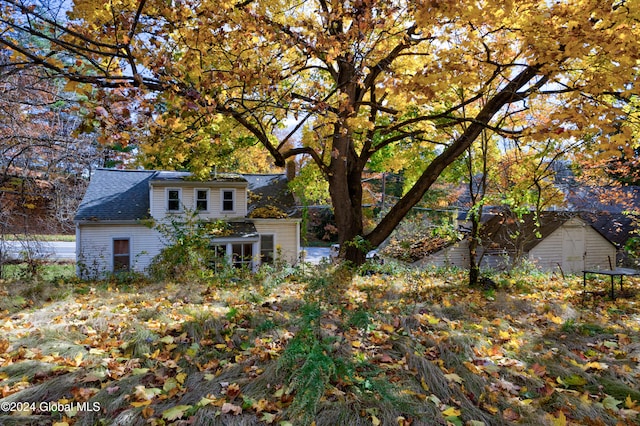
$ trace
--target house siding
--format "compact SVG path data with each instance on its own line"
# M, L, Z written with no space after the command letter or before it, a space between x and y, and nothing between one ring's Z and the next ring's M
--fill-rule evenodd
M130 239L131 270L136 272L145 273L154 258L166 244L160 233L147 227L138 225L89 224L82 224L77 227L77 274L84 278L103 278L113 272L113 239ZM300 251L299 236L299 219L253 219L254 224L259 234L273 235L277 256L278 250L285 262L296 263ZM258 261L259 243L254 244L255 261Z
M586 245L588 249L586 253L586 267L589 269L610 269L611 266L616 267L616 247L593 228L588 228L586 236Z
M549 271L558 270L559 267L563 267L564 270L563 259L564 252L563 249L563 242L566 238L562 235L568 232L574 234L578 232L582 232L582 228L578 229L572 229L562 226L538 243L528 254L528 259L533 262L536 266L542 270ZM570 273L570 271L564 271L565 272Z
M299 233L299 225L300 221L297 219L251 219L260 235L267 234L274 235L274 243L276 248L276 252L279 250L284 260L290 263L295 263L298 259L300 250Z
M513 254L505 249L499 249L485 250L482 248L478 248L477 252L480 259L480 267L483 268L495 270L506 270L512 267L513 259Z
M208 210L200 213L199 216L203 219L218 219L244 217L247 215L247 195L246 188L238 187L237 184L224 185L213 187L208 185L192 186L187 186L177 183L174 185L152 185L150 199L150 213L153 218L157 220L162 220L168 216L177 214L167 211L167 189L180 189L181 193L181 208L194 211L196 207L195 189L209 189ZM235 191L234 206L233 212L222 212L222 191L226 189L231 189Z
M160 234L155 230L139 225L97 225L84 224L77 227L77 267L79 276L100 278L108 275L113 272L113 239L130 239L130 266L132 271L144 272L151 262L154 256L158 255L163 244Z

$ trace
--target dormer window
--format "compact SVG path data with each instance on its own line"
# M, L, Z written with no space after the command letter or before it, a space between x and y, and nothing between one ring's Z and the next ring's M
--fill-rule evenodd
M228 190L223 190L221 191L222 195L222 211L225 212L231 212L235 210L234 202L235 196L235 191L232 189L226 189Z
M171 212L176 212L181 210L181 189L167 189L166 193L167 195L167 210Z
M206 189L195 189L195 206L197 211L209 211L209 191Z

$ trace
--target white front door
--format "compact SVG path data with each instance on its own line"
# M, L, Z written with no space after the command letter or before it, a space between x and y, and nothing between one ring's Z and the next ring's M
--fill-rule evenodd
M580 225L576 226L566 226L562 227L563 239L563 247L562 268L565 273L580 273L584 268L585 257L586 253L585 236L585 227Z

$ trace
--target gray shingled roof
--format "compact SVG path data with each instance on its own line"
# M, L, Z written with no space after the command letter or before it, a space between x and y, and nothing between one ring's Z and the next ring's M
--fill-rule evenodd
M223 235L219 236L213 235L214 239L223 239L228 238L237 239L242 238L249 239L258 237L258 233L256 228L254 224L250 222L227 222L225 230L226 231Z
M149 180L157 173L153 171L98 169L93 174L89 185L75 217L74 221L135 221L141 219L149 218Z
M149 218L149 194L150 182L183 180L191 175L186 172L97 169L93 174L89 185L75 217L75 221L134 221ZM250 202L249 210L269 205L273 205L288 213L295 211L295 201L287 186L287 180L285 174L255 175L246 175L218 173L213 180L218 181L248 182L248 188L254 195Z
M296 203L293 195L288 187L288 181L285 174L247 174L242 176L248 181L248 189L251 194L249 198L249 213L256 208L271 206L275 206L284 212L292 216L296 211Z

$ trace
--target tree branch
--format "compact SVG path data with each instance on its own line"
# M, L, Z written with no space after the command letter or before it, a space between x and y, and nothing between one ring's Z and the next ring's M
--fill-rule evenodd
M387 70L393 61L406 49L424 40L423 38L419 41L410 38L415 34L416 26L414 25L406 29L406 34L402 42L397 45L390 51L388 55L383 58L376 64L372 67L370 72L364 80L364 86L365 90L370 87L374 86L376 80L381 73Z
M391 209L374 229L365 238L374 246L378 246L391 232L403 217L408 213L410 209L418 203L426 192L441 174L443 170L459 157L477 138L496 113L504 106L520 98L518 91L529 84L538 76L539 66L528 66L487 102L477 115L475 121L469 125L457 139L430 163L414 185Z
M309 155L313 159L316 164L325 175L329 173L328 167L322 160L321 156L313 149L309 147L301 147L297 148L293 148L283 152L282 155L284 159L300 155Z

